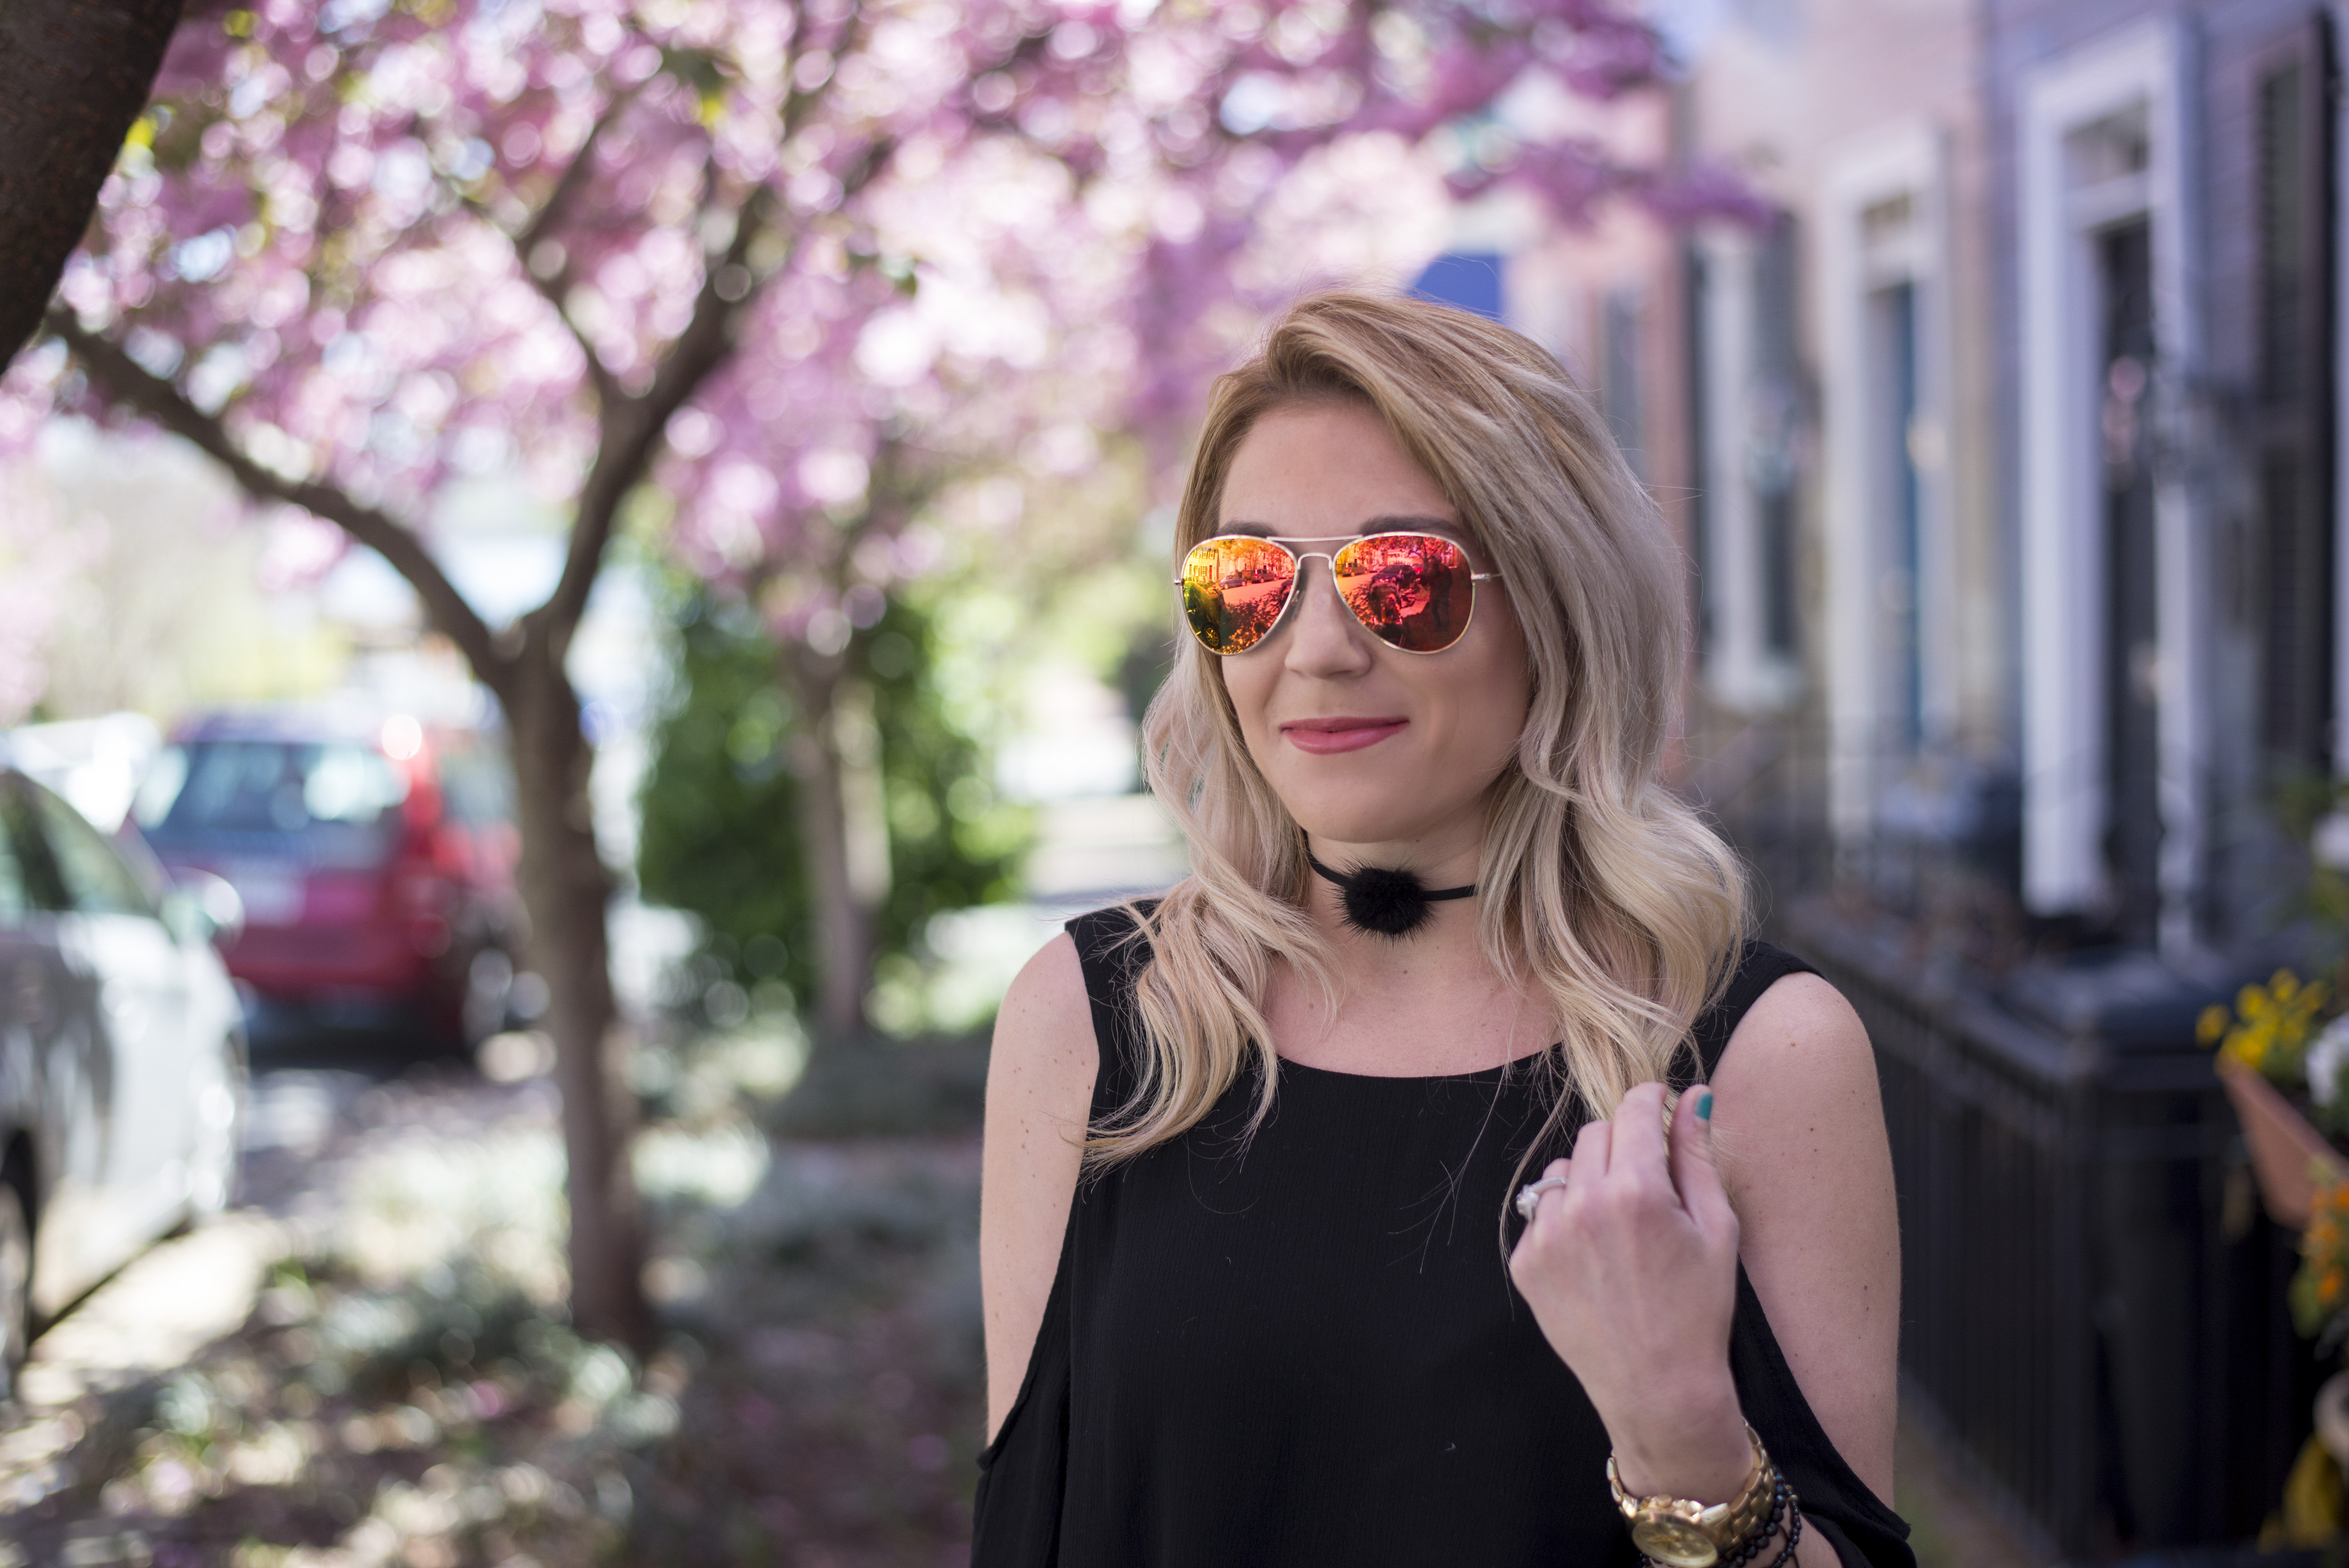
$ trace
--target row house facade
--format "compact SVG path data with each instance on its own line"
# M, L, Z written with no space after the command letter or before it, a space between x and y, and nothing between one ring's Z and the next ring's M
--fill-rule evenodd
M2192 1032L2200 1007L2303 949L2297 899L2306 866L2281 802L2345 769L2349 567L2334 459L2344 436L2339 49L2349 8L2322 0L1727 0L1661 8L1687 67L1671 93L1615 110L1608 129L1629 150L1742 170L1768 217L1674 232L1627 213L1568 233L1471 215L1460 248L1492 254L1504 315L1556 350L1593 392L1686 545L1697 638L1681 777L1754 861L1769 932L1818 962L1857 1004L1876 1042L1903 1190L1905 1398L2047 1550L2069 1560L2255 1533L2307 1431L2316 1362L2291 1333L2283 1304L2294 1238L2257 1211L2233 1121Z

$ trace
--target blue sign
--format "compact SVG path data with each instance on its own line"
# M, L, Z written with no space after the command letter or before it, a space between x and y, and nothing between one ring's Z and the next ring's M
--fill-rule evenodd
M1408 292L1415 297L1466 310L1497 321L1502 320L1502 257L1495 253L1444 253L1432 261Z

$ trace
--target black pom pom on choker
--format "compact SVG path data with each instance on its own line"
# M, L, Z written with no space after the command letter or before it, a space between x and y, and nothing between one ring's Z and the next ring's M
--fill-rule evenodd
M1395 938L1408 936L1426 923L1432 903L1466 898L1475 893L1475 883L1434 892L1426 889L1419 877L1409 870L1360 866L1348 872L1337 872L1308 854L1312 870L1340 889L1346 925L1363 933Z

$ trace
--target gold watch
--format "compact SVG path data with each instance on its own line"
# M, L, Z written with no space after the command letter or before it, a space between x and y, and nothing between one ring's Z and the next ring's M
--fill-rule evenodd
M1748 1422L1745 1429L1754 1451L1754 1466L1739 1494L1731 1502L1712 1504L1666 1496L1633 1497L1624 1490L1614 1456L1608 1460L1608 1477L1613 1499L1628 1524L1634 1543L1644 1556L1669 1568L1708 1568L1742 1547L1768 1519L1777 1486L1777 1475L1758 1436Z

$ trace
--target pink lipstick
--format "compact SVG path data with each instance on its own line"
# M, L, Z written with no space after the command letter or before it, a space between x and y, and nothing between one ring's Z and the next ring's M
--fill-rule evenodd
M1402 730L1409 721L1397 717L1349 717L1292 720L1279 727L1282 736L1300 750L1316 755L1328 755L1358 750L1373 745Z

